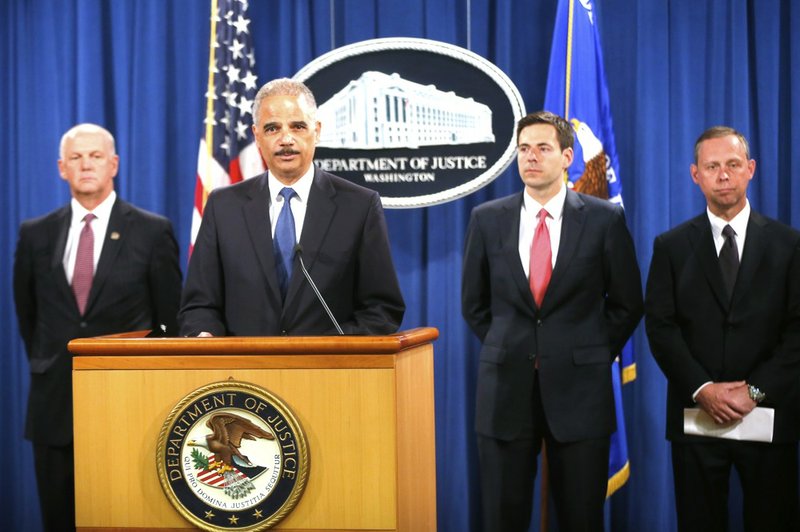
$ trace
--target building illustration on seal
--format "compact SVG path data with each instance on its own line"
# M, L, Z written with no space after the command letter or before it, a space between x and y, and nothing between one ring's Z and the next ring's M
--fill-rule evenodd
M323 124L319 146L329 148L369 149L416 148L423 146L456 145L495 142L495 137L492 128L492 111L488 106L472 99L437 89L435 85L424 85L403 79L396 72L390 75L376 71L367 71L349 83L318 108L318 118Z

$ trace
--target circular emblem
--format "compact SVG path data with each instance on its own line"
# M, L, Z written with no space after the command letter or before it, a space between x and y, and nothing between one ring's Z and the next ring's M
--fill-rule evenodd
M488 184L503 172L514 159L516 146L515 126L524 113L524 104L517 88L504 72L483 57L460 47L432 40L409 38L385 38L364 41L338 48L315 59L294 75L312 90L318 103L317 117L323 126L315 154L315 164L325 170L380 193L383 205L388 208L408 208L435 205L465 196Z
M183 517L200 529L212 531L255 531L269 529L291 512L301 497L307 481L310 465L305 434L293 413L278 397L264 389L249 383L227 381L209 384L190 393L173 408L161 430L156 450L159 481L168 499Z

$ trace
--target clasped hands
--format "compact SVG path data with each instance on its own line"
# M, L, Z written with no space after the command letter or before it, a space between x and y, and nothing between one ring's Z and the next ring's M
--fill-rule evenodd
M743 381L712 383L702 388L695 398L696 403L707 413L712 417L717 424L722 424L739 420L751 412L758 405L749 396L747 383Z

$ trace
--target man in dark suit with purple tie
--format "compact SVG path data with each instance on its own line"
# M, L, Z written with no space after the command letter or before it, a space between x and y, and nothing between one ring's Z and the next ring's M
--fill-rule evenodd
M483 502L484 530L501 532L528 531L538 456L544 439L560 531L598 531L603 529L603 506L607 487L610 438L616 427L611 366L642 316L642 287L634 249L621 206L567 189L563 173L573 160L573 131L567 120L545 111L524 116L517 125L518 168L525 187L523 192L480 205L473 210L467 235L462 278L462 309L464 318L481 341L476 400L476 421Z
M179 319L181 334L191 336L336 335L337 329L300 268L304 264L344 334L389 334L398 330L405 308L393 264L381 202L377 193L314 167L313 159L321 125L316 119L316 103L310 90L304 84L286 78L269 82L258 91L253 106L253 132L261 154L267 164L268 172L234 185L215 190L209 195L187 274Z
M72 358L66 347L70 339L157 328L175 332L181 281L177 246L170 221L165 218L137 208L116 197L113 181L119 169L112 135L105 129L92 124L79 124L62 136L58 165L62 178L68 182L72 198L71 203L46 215L22 223L14 263L14 295L20 330L30 364L31 378L25 434L33 443L35 466L44 527L48 531L71 530L75 528L72 412Z

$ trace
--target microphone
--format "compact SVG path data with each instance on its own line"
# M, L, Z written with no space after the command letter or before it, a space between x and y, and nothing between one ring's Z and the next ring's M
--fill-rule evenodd
M305 266L302 256L302 245L298 242L294 248L294 254L298 257L301 270L326 312L328 316L338 332L339 335L344 335L344 333L338 322L331 311L325 300L315 284Z

